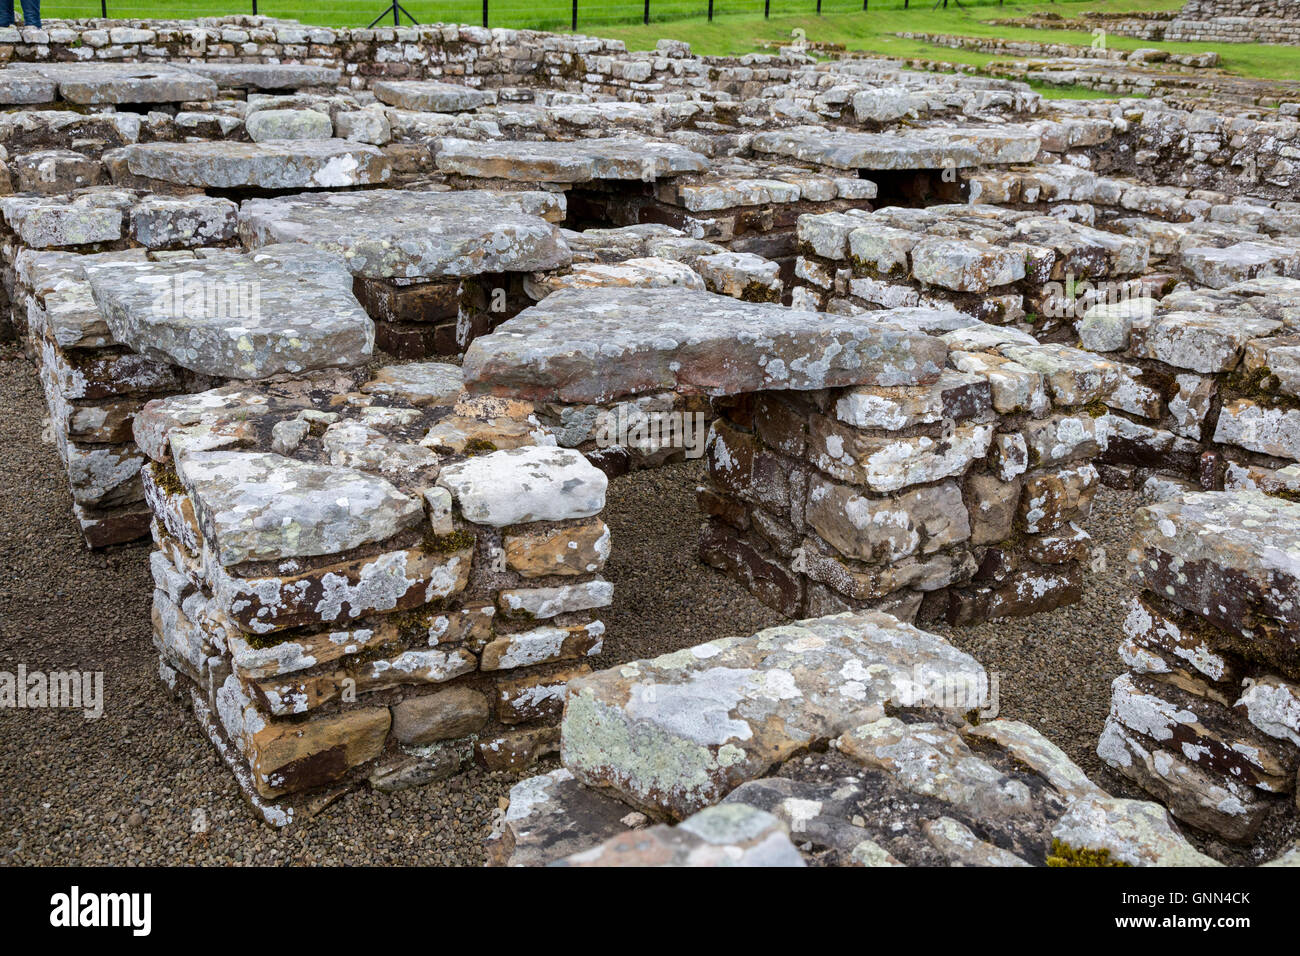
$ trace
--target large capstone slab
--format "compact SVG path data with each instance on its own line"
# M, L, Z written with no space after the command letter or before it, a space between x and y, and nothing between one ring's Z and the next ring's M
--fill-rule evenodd
M390 162L377 147L338 139L314 140L267 141L259 143L220 141L133 144L123 148L122 155L130 174L172 184L217 189L324 189L379 184L387 181L391 172Z
M374 324L352 294L352 277L340 257L297 245L278 245L244 255L228 254L179 262L114 262L85 268L95 301L115 340L148 357L224 378L260 379L279 374L361 364L374 351Z
M587 786L612 788L625 800L680 819L719 800L738 785L758 777L799 750L821 746L852 728L884 717L886 708L928 706L935 688L965 688L966 707L979 707L987 691L987 675L975 660L938 637L877 611L841 614L770 628L748 637L725 638L649 660L638 661L569 682L561 745L563 765Z
M840 169L891 170L960 168L984 165L1033 162L1039 152L1040 138L1023 127L1001 129L964 127L920 129L903 133L873 133L827 130L821 127L798 127L790 130L759 133L753 139L752 147L755 152L772 154Z
M498 327L492 335L476 339L464 355L465 385L472 391L547 401L596 403L627 395L664 390L718 396L770 389L808 390L847 385L908 385L935 381L945 365L947 347L939 339L889 326L865 324L861 319L787 308L773 303L750 303L711 293L676 289L601 288L561 290Z
M284 90L316 87L335 88L339 83L341 72L339 68L314 65L274 63L191 63L184 66L185 71L208 78L222 88L269 90Z
M616 137L567 142L502 141L486 142L449 138L439 140L435 162L440 170L469 177L533 182L580 183L595 180L627 180L648 182L685 173L705 172L710 164L707 157L675 143L634 137Z
M566 265L572 257L558 227L548 220L563 216L563 200L552 195L532 192L506 193L490 191L433 192L377 190L245 201L239 213L239 231L245 244L254 247L277 243L301 242L342 255L351 273L368 278L425 278L471 276L484 273L542 271Z

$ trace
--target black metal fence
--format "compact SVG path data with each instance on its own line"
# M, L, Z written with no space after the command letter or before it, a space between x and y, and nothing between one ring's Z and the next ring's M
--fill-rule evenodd
M481 17L482 26L529 27L543 29L563 29L565 12L569 28L576 33L582 21L590 24L633 23L639 19L626 2L617 4L619 11L613 15L610 0L572 0L566 12L562 0L542 0L532 5L514 0L481 0L481 10L469 2L438 4L437 19L442 22L471 22ZM702 17L712 22L716 15L757 12L757 0L703 0L688 4L678 0L640 0L639 21L644 24ZM776 15L783 16L848 12L857 9L856 0L824 0L810 0L800 2L779 0ZM963 9L973 6L1004 6L1004 0L877 0L874 9ZM402 0L391 0L369 23L370 28L387 23L396 26L421 23ZM286 4L276 0L245 0L252 14L301 19L302 13L297 4ZM100 0L99 11L102 18L148 18L155 15L143 11L151 5L143 2L115 2L111 12L109 0ZM774 16L773 0L762 0L763 17ZM373 7L369 12L358 10L356 26L376 13ZM862 0L860 10L870 12L873 8L871 0ZM197 10L189 15L219 15L206 10L201 14ZM715 8L715 3L726 7L725 11ZM349 11L359 5L348 2ZM226 8L228 14L239 11Z

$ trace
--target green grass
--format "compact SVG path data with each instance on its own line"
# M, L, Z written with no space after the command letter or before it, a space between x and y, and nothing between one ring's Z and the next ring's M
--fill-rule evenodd
M822 0L822 16L816 15L816 0L771 0L771 19L764 19L762 0L715 0L715 21L706 21L707 0L651 0L652 23L642 26L643 0L579 0L579 32L622 39L633 49L649 49L663 36L689 41L697 54L738 55L789 41L793 30L803 30L809 41L841 44L850 50L981 66L999 57L926 44L893 36L896 32L935 33L1089 45L1094 38L1087 32L1000 27L986 21L1048 13L1072 17L1091 11L1123 12L1179 9L1184 0L1083 0L1053 3L1036 0L999 5L993 0L963 0L966 8L931 9L932 0L917 0L904 11L903 0L869 0L870 11L863 13L859 0ZM1131 49L1155 46L1175 52L1218 51L1224 70L1243 76L1276 80L1300 79L1300 48L1254 44L1162 43L1111 35L1105 39L1110 48ZM258 13L327 26L365 26L380 13L386 0L319 0L311 5L298 0L258 0ZM116 18L183 18L251 12L251 0L108 0L109 15ZM571 0L488 0L491 26L568 30L570 21ZM422 23L443 22L480 23L482 0L402 0L404 6ZM53 0L43 5L46 18L99 16L99 0ZM1050 89L1049 95L1099 95L1091 91Z

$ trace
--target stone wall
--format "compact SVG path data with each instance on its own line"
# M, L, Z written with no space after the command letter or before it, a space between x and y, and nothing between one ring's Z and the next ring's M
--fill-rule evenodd
M1252 42L1290 44L1300 43L1300 4L1293 0L1188 0L1177 17L1168 24L1163 35L1164 40L1186 42Z
M713 62L692 56L687 45L663 40L658 51L629 53L622 41L596 38L450 24L364 29L314 27L265 17L235 16L188 21L118 20L52 21L45 29L0 28L0 62L147 62L208 63L260 62L314 65L340 69L346 86L361 90L377 79L454 78L465 85L492 88L525 85L580 92L621 94L633 99L668 89L709 89L719 86L752 90L786 79L792 68L808 60L800 55L749 55L738 60Z
M794 618L879 607L905 621L945 619L958 624L1037 613L1079 600L1091 555L1090 536L1075 523L1088 515L1099 476L1091 461L1106 444L1106 421L1088 412L1105 377L1092 359L1050 346L992 348L991 327L974 323L945 333L949 367L931 384L902 387L863 387L806 394L765 392L720 407L709 445L710 485L699 494L707 519L700 546L702 559L736 577L765 602ZM944 332L943 313L893 311L889 321Z
M900 307L952 307L973 319L998 324L983 335L1013 361L1003 371L1025 364L1049 377L1094 375L1096 388L1087 398L1105 418L1108 441L1096 459L1106 482L1163 496L1187 489L1259 488L1285 496L1300 488L1300 441L1291 324L1300 271L1295 219L1273 208L1243 203L1220 204L1151 187L1112 188L1117 183L1063 165L967 175L972 196L1054 209L1052 216L979 204L803 217L799 226L801 247L794 300L811 307L881 319ZM1069 221L1079 200L1106 225L1104 230ZM1059 343L1053 353L1033 349L1034 342Z

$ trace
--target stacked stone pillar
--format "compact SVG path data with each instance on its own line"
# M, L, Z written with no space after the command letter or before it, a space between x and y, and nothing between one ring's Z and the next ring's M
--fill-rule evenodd
M604 627L595 614L611 600L612 586L598 575L609 553L609 533L600 519L607 479L577 452L559 448L519 403L462 400L459 369L433 364L384 368L372 378L358 372L328 372L153 401L136 418L136 439L150 459L142 474L153 517L154 632L163 680L187 698L255 809L269 822L282 826L309 814L340 789L367 780L377 789L399 789L455 773L471 759L495 769L520 766L555 748L564 686L602 646Z
M1134 580L1142 590L1130 601L1120 655L1130 671L1114 681L1111 711L1097 749L1103 761L1163 802L1180 820L1231 841L1248 841L1272 814L1294 812L1300 751L1300 505L1249 490L1190 494L1140 510L1132 559Z

